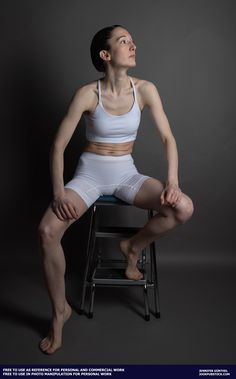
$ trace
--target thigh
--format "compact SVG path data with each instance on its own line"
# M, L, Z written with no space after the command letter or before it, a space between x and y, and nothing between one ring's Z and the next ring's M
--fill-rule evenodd
M134 199L133 204L135 206L140 208L147 209L159 210L161 206L160 197L162 192L164 188L164 184L160 181L154 178L151 177L145 181L144 182L137 193Z
M188 214L192 214L193 208L192 200L185 193L181 192L181 198L175 209L168 205L162 205L160 198L162 192L164 188L164 183L154 178L151 177L145 181L140 188L136 195L134 199L133 205L134 205L140 208L156 210L156 211L161 212L167 215L171 212L176 212L177 215L183 213Z
M67 188L66 187L65 192L67 197L76 207L79 215L78 219L68 220L63 221L59 219L58 218L52 210L51 206L49 206L43 216L39 226L39 230L41 233L54 234L58 235L56 236L62 237L67 228L76 221L87 211L88 207L84 201L74 190Z

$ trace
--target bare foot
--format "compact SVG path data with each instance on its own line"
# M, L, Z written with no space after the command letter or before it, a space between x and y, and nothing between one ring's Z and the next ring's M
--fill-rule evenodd
M61 347L62 343L62 331L64 323L68 320L71 315L72 311L70 305L66 302L64 313L58 316L53 316L51 327L49 331L48 336L43 339L42 340L39 345L39 346L42 351L43 352L47 354L52 354Z
M126 258L128 262L125 273L128 279L137 280L143 279L143 274L138 270L137 265L137 264L139 253L132 250L129 240L127 239L128 240L124 240L120 241L120 248L123 254Z

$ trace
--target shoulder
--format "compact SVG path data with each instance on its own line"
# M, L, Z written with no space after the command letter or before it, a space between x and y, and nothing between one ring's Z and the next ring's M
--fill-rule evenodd
M94 94L95 96L97 93L97 80L95 81L94 79L94 81L84 84L83 84L79 87L76 89L75 94L74 96L78 98L83 97L89 98L90 97Z
M132 77L134 83L137 90L139 96L144 107L145 105L150 106L152 102L155 99L159 99L160 101L160 98L157 87L156 86L153 82L147 80L134 77Z
M76 89L73 98L73 102L78 105L82 106L84 112L85 111L89 111L93 108L94 104L95 101L96 103L98 93L97 84L97 80L95 80L88 83L82 85Z
M142 93L153 91L157 91L156 85L152 82L144 79L142 79L135 77L131 77L137 89Z

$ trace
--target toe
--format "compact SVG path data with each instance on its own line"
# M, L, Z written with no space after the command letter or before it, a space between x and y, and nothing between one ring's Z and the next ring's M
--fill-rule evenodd
M52 346L49 347L46 351L47 354L52 354L56 352L60 347L61 346L57 346L57 347L52 345Z
M45 346L48 342L48 338L47 337L43 339L40 343L40 347L41 347Z
M40 342L40 346L43 346L46 340L46 338L42 339Z
M41 350L45 351L49 347L51 343L49 339L47 337L40 342L40 346Z

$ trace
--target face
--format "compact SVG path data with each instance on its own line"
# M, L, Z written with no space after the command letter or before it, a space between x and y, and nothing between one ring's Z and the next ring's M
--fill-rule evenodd
M102 57L104 59L108 62L117 67L123 67L130 68L136 65L135 57L136 47L129 32L125 29L120 27L116 27L112 32L111 38L108 41L110 47L109 51L104 50L99 54L104 53Z

